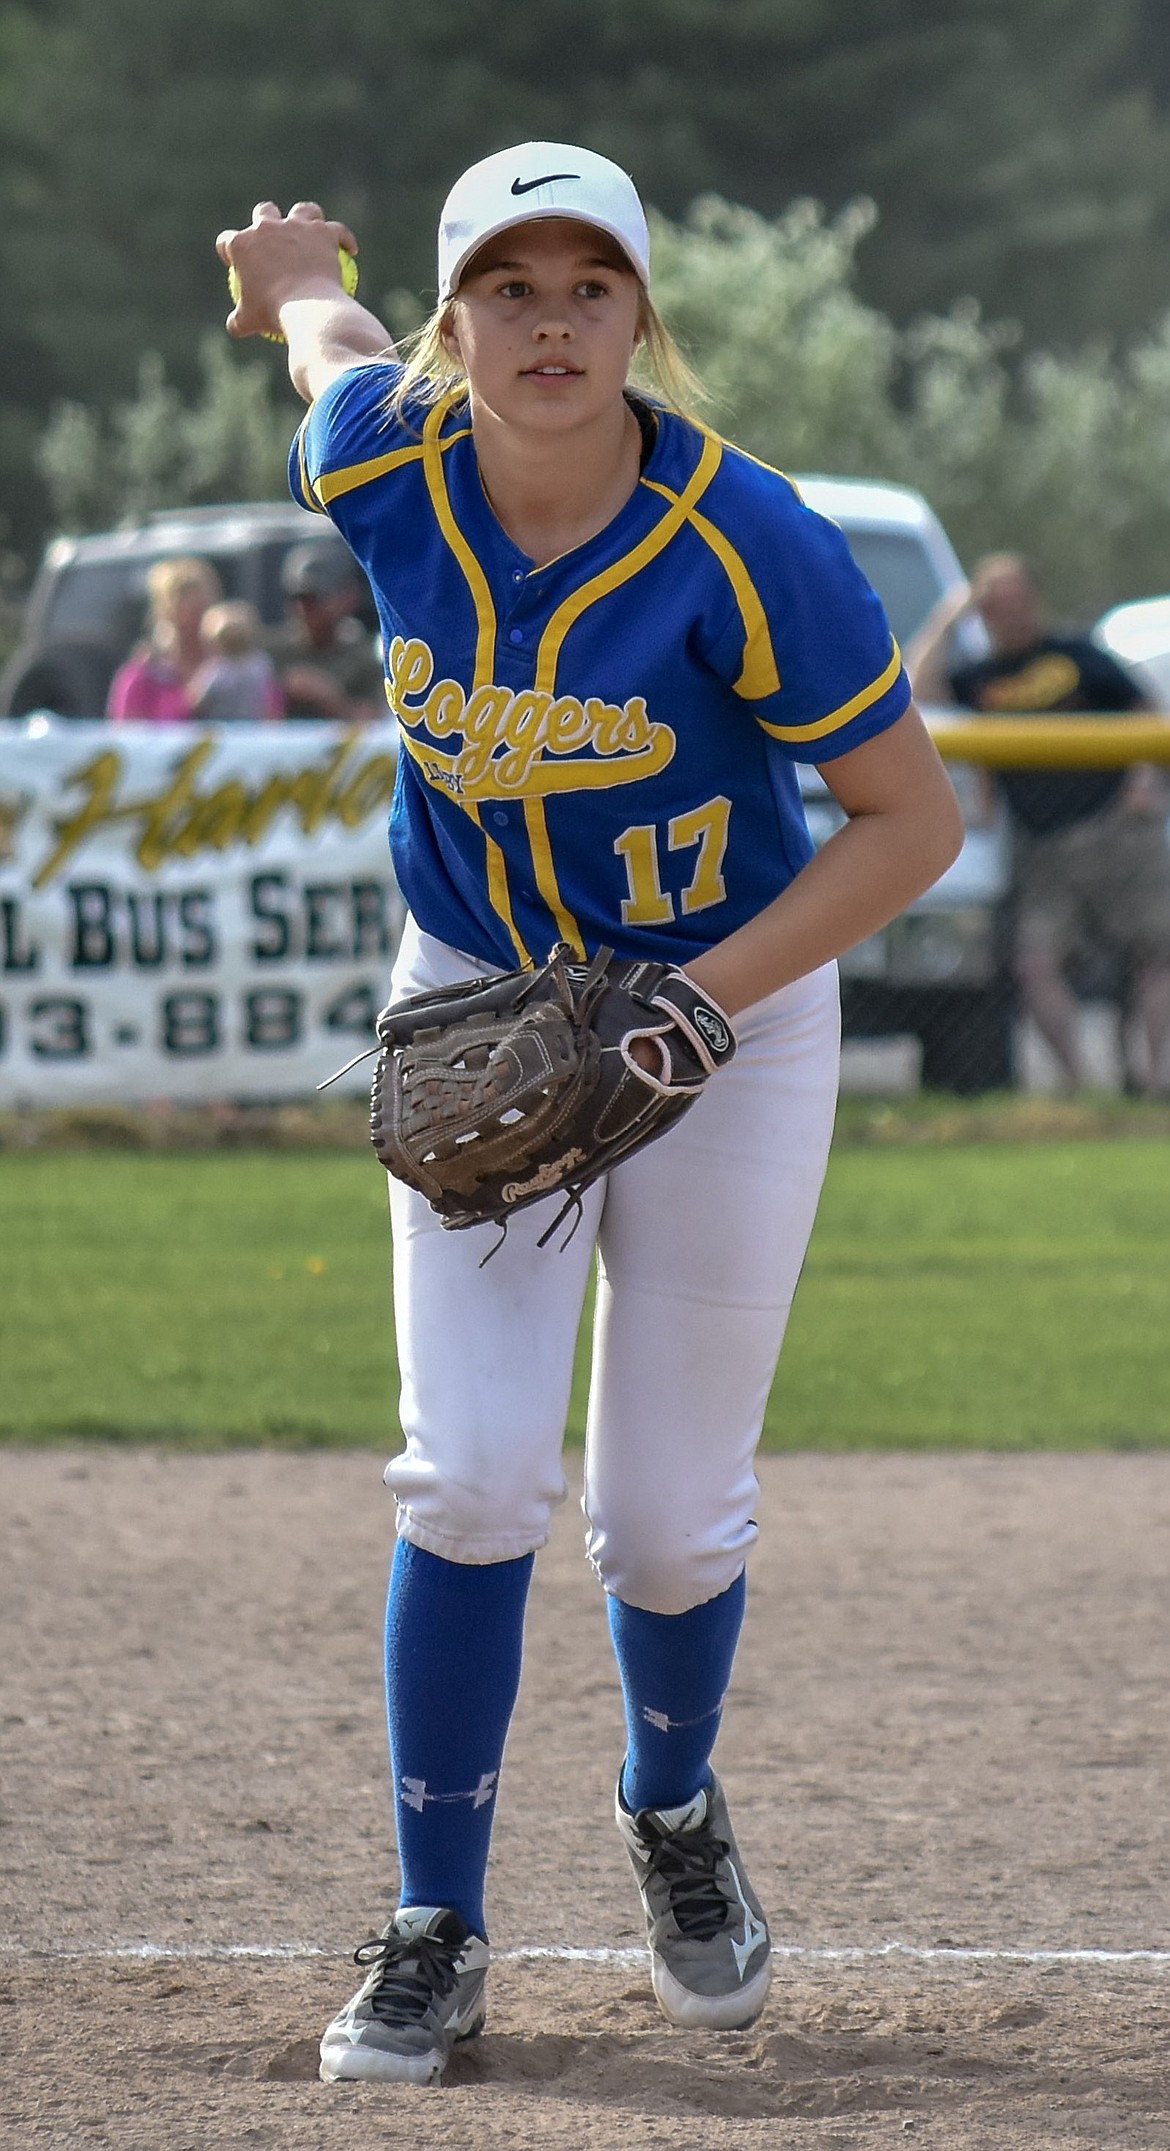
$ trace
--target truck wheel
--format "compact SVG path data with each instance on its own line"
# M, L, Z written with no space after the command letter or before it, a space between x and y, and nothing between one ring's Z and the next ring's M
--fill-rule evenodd
M105 653L82 646L54 650L34 659L18 674L9 696L9 713L16 718L43 709L65 718L98 719L104 717L111 672Z

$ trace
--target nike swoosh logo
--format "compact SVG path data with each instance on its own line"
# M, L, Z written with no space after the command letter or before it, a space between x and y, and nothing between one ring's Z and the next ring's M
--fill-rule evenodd
M766 1938L767 1926L757 1918L748 1905L734 1864L729 1863L732 1881L744 1915L744 1932L742 1942L738 1942L729 1937L739 1976L742 1983L747 1964L760 1942Z
M560 180L580 179L580 174L556 173L525 182L516 179L512 182L510 191L513 196L521 196L541 186Z

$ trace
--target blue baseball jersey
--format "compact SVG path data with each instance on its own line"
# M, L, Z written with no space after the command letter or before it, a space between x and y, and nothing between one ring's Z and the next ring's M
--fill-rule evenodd
M308 411L289 458L293 497L334 521L368 575L380 610L388 699L403 745L389 831L397 878L420 927L467 954L503 967L544 958L555 941L684 963L756 915L812 857L795 764L836 758L893 724L911 694L882 606L856 566L839 527L809 510L790 481L704 429L663 410L634 494L606 529L559 559L536 565L499 526L481 483L465 393L407 407L405 420L386 409L401 369L379 361L342 374Z

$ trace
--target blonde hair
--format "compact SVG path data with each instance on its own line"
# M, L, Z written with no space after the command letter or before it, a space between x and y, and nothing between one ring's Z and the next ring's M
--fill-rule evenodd
M630 386L648 388L653 398L691 423L703 424L696 407L704 398L703 387L656 308L646 288L639 285L638 340L630 375ZM385 405L388 414L407 424L405 405L411 399L433 407L450 392L467 391L466 371L448 349L443 334L448 330L455 296L437 306L419 328L401 341L405 369Z
M218 575L209 562L198 556L173 556L154 562L147 572L146 581L152 611L157 615L166 613L180 595L188 590L197 589L206 594L209 605L222 595L222 587Z
M238 658L247 655L256 648L261 630L261 620L256 608L246 601L226 601L210 606L203 616L200 630L203 641L226 656Z

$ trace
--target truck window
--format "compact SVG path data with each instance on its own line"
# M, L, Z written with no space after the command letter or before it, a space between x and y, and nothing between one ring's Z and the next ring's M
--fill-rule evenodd
M140 629L146 605L145 577L146 563L136 560L80 563L68 567L58 577L44 629L55 638L90 638L103 641L111 639L112 622L131 639Z

